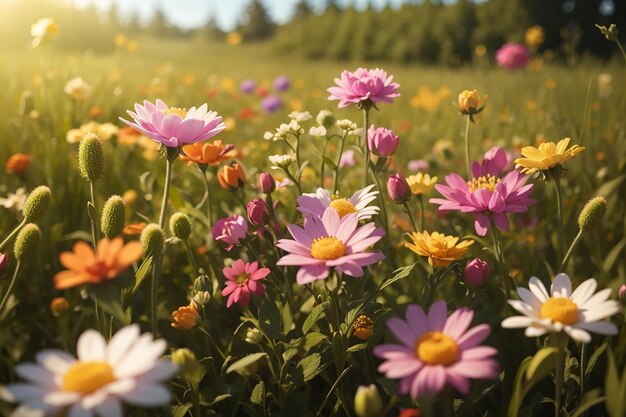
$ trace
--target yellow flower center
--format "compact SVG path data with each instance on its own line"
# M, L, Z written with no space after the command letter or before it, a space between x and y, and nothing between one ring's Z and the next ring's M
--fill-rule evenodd
M96 361L90 362L79 362L73 364L63 376L62 382L63 390L68 391L78 392L85 395L92 393L106 385L111 383L116 380L113 373L113 369L108 363Z
M244 272L238 276L237 275L236 281L238 284L242 284L247 281L250 275L249 274Z
M481 176L477 178L472 178L472 180L467 183L470 192L474 192L479 189L487 189L492 192L494 192L497 184L501 182L501 179L493 176L490 173L485 176Z
M416 343L416 352L419 359L426 364L431 365L442 365L447 366L455 363L458 359L459 348L454 339L447 335L438 331L425 333Z
M357 209L354 206L348 199L344 198L339 198L334 196L329 206L336 210L340 218L342 218L347 215L352 213L356 213Z
M187 113L186 109L182 108L172 107L163 111L163 114L166 115L174 114L179 116L183 119L185 118Z
M575 324L578 320L578 305L568 298L559 298L551 297L543 303L540 312L541 318L548 319L568 325Z
M321 237L314 240L311 246L311 254L314 258L324 260L334 260L339 258L343 256L346 251L346 247L344 243L339 239L335 237Z

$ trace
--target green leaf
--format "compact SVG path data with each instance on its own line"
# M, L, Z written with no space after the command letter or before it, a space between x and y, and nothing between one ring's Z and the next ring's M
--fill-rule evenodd
M417 263L396 269L393 274L392 277L387 280L382 284L378 290L380 292L397 281L398 281L409 276L411 272Z
M609 344L607 339L602 345L595 350L588 361L586 370L585 371L585 375L589 375L593 369L596 363L599 358L606 350Z
M245 368L252 364L256 362L268 354L264 352L260 352L245 356L231 364L226 371L226 373L236 372L241 373L244 371L243 374L246 374Z
M325 310L329 307L330 303L329 301L324 301L324 302L314 307L313 308L308 316L302 326L302 332L306 335L310 331L313 326L323 315Z
M587 392L581 400L577 408L570 413L569 417L579 417L583 415L586 411L592 407L605 401L605 397L600 397L601 389L597 388Z
M527 367L525 376L526 378L527 384L533 381L532 385L547 376L555 369L558 349L554 347L546 347L539 350L532 358Z
M259 328L264 334L268 338L279 340L284 340L284 334L282 333L283 327L281 313L276 303L272 301L264 301L259 308Z
M146 277L152 265L153 256L149 256L145 258L135 274L135 282L132 289L129 288L124 290L122 293L122 307L125 312L130 305L140 286Z
M182 417L186 416L188 411L193 407L193 403L186 403L180 406L173 406L172 409L172 417Z
M614 264L621 256L622 251L626 245L626 238L623 238L619 243L614 246L606 256L602 265L602 270L609 273L612 268Z
M606 407L611 417L623 417L625 412L624 407L626 387L624 386L626 383L626 374L621 382L616 363L612 350L609 350L608 355L607 371L605 378Z
M366 343L361 343L350 346L346 351L349 352L355 352L360 351L366 349L368 344Z
M329 157L325 156L321 156L324 162L331 170L336 171L338 167L337 166Z
M121 301L120 303L121 295L120 291L112 282L99 285L95 285L91 287L91 294L97 301L99 306L107 313L111 315L118 326L123 327L130 324L131 320L131 316L130 311L123 311Z
M512 394L507 412L507 417L517 417L523 397L522 391L523 387L522 387L525 373L533 357L526 357L521 363L518 369L513 386Z
M294 373L294 382L297 386L300 383L306 382L310 380L316 376L321 370L320 365L321 359L321 355L318 353L314 353L302 359L298 364L296 368L298 372ZM302 380L298 381L301 376Z
M263 381L260 381L254 388L251 395L250 399L251 403L259 405L265 408L265 386Z
M621 184L626 178L626 173L608 181L603 184L596 190L595 195L603 196L607 197L615 191Z
M318 345L323 341L327 340L327 336L323 334L318 332L312 332L307 334L304 338L304 349L306 353L314 347Z
M282 309L281 314L282 321L283 323L282 327L282 331L284 335L288 335L292 327L293 321L290 309L289 303L285 303L285 304Z

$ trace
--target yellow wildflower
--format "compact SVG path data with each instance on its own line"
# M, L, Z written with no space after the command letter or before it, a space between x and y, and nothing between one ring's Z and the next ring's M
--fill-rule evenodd
M405 243L405 246L417 254L423 256L427 256L429 264L434 267L449 265L452 261L456 260L464 256L468 249L474 242L473 240L464 240L457 244L460 238L452 236L447 236L441 233L437 232L430 233L426 231L419 233L415 232L411 233L410 237L413 243Z

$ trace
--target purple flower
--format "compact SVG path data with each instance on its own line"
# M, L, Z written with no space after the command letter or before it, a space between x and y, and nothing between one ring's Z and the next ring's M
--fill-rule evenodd
M414 172L419 171L428 171L430 166L428 162L426 160L420 159L418 160L411 160L409 161L407 166L409 170Z
M240 85L240 91L247 94L250 94L254 92L256 88L256 83L255 81L251 79L247 79L247 80L242 81Z
M388 194L390 198L394 203L399 204L403 204L407 202L411 199L413 195L409 185L404 176L400 173L396 173L396 174L388 176L387 183L387 188Z
M199 107L191 107L188 111L180 108L169 108L162 100L157 99L156 104L146 101L141 105L136 103L134 107L136 112L126 111L134 119L134 123L121 118L120 120L145 135L167 147L176 148L184 145L206 140L220 133L225 127L221 117L214 111L208 111L206 103Z
M275 96L269 96L264 98L261 102L261 106L263 110L267 113L273 113L277 111L281 108L282 108L283 104L282 100L279 97Z
M269 209L267 205L263 200L256 198L247 203L247 212L248 218L251 224L258 226L262 226L266 225L269 221L270 214Z
M227 245L226 250L229 251L243 239L246 237L248 226L244 218L238 214L233 216L219 219L211 229L211 233L215 241L221 241Z
M0 253L0 275L3 273L7 266L8 262L8 258L6 254L4 253Z
M373 123L368 130L367 141L368 139L368 146L371 152L375 155L386 157L391 156L396 150L399 143L399 137L392 131L383 127L375 128Z
M400 85L392 81L394 76L387 76L386 71L378 68L371 70L363 68L359 68L353 72L345 70L342 72L341 77L334 80L337 85L326 89L330 93L329 100L339 100L338 107L342 108L353 104L357 104L366 101L373 103L383 102L390 103L400 95L397 91Z
M472 165L472 176L476 178L482 176L490 175L499 177L502 172L511 170L513 167L513 156L501 147L493 147L483 155L483 159L481 163L474 161Z
M286 75L282 75L277 77L276 77L273 83L274 88L276 91L283 92L289 90L291 83L290 84L290 80Z
M387 378L400 379L399 388L401 394L409 394L414 400L425 394L438 394L448 385L464 395L470 391L470 379L493 379L498 376L499 366L493 358L498 352L494 347L479 345L490 334L490 328L486 323L470 328L474 313L471 309L461 308L455 311L448 317L445 301L436 301L426 315L420 306L413 304L408 306L405 320L398 318L390 318L386 325L400 343L379 345L374 348L374 354L385 361L378 366L378 371L385 374Z
M511 69L523 68L527 65L530 55L527 48L523 44L513 43L507 43L497 50L495 55L498 65L506 69L513 70Z
M481 288L485 283L489 274L489 267L487 263L476 257L475 259L467 263L464 272L464 282L468 288L475 290Z
M618 293L619 300L623 303L621 304L626 304L626 284L622 284L619 288Z

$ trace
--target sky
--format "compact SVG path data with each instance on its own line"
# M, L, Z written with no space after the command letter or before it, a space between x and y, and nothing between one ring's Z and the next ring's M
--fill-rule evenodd
M202 26L208 21L209 16L214 16L218 25L224 30L231 30L235 28L250 0L68 0L79 7L94 5L102 10L108 10L112 4L116 4L121 16L125 17L138 14L143 21L149 20L157 7L162 7L170 23L185 28L192 28ZM293 12L293 8L298 0L262 0L273 20L278 23L283 23L289 20ZM369 2L375 7L380 8L386 5L397 6L406 0L338 0L337 3L342 6L348 3L360 8L365 8ZM323 9L327 0L309 0L310 5L317 10Z

